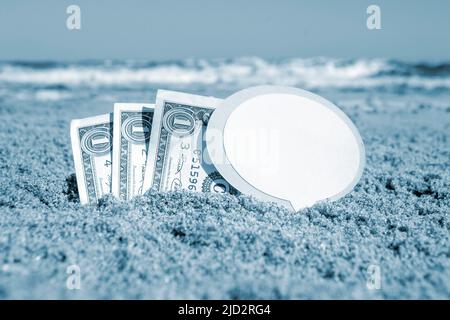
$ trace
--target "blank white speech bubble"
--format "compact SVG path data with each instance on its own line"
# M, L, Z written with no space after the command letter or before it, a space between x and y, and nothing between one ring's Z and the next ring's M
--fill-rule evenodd
M242 90L225 99L216 109L209 120L205 138L208 157L223 177L240 192L264 200L277 202L291 209L298 210L324 200L336 200L350 192L360 179L364 167L365 155L363 143L357 129L348 117L335 105L323 98L310 92L295 88L272 86L259 86Z

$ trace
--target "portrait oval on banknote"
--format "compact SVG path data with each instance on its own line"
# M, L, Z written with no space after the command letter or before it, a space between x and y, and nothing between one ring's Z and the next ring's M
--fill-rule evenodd
M81 141L81 146L83 150L87 153L91 155L95 155L97 156L109 153L111 146L111 140L112 138L110 130L106 127L94 127L88 131L82 136Z

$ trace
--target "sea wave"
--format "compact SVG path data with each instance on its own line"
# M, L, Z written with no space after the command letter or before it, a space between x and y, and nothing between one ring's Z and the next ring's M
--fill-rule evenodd
M407 88L429 90L450 89L450 64L444 63L439 64L413 63L380 59L359 59L349 60L325 58L302 59L298 58L272 61L254 57L247 58L215 60L191 59L180 61L155 62L151 61L85 61L73 63L12 61L0 63L0 84L44 86L53 88L90 87L138 87L150 84L185 85L221 85L229 87L240 87L263 84L289 85L312 89L318 88L357 89L383 88L388 89Z

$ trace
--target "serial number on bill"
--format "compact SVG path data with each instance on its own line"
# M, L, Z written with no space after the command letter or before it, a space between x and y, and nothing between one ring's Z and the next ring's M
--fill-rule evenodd
M226 304L221 306L221 308L204 306L190 306L187 304L184 306L180 306L178 310L178 315L192 315L203 316L207 318L219 314L223 316L230 316L228 317L239 315L270 315L271 311L270 309L270 305L234 304Z

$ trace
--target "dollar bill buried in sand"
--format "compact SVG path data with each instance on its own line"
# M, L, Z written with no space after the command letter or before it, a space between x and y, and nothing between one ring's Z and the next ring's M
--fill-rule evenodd
M72 120L70 129L72 146L79 196L81 204L94 204L104 195L111 192L111 178L112 168L111 164L112 148L112 129L113 125L111 113L82 119Z
M151 188L160 191L187 190L197 192L216 192L221 193L225 192L234 193L238 192L217 172L215 167L210 161L206 161L204 135L210 115L221 101L220 99L164 90L158 90L156 99L156 103L144 180L144 192Z
M129 200L137 195L141 195L143 184L152 123L154 108L154 104L134 103L116 103L114 106L113 165L112 172L112 193L117 197L123 200Z

